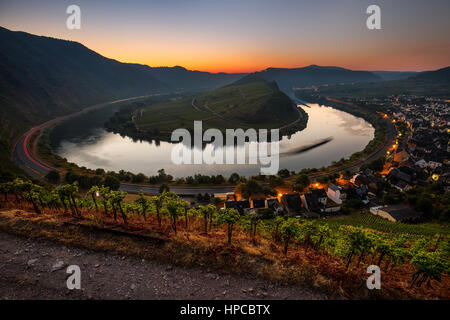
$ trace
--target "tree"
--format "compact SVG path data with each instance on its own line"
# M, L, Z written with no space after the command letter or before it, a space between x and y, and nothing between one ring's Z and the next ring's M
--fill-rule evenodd
M216 213L216 207L213 205L210 204L206 206L199 205L199 213L203 216L204 224L204 231L207 235L208 231L208 223L210 227L209 229L211 229L212 221Z
M170 190L169 186L166 184L164 183L160 185L159 189L159 193L161 194L165 192L169 192Z
M278 171L278 176L282 178L288 178L290 175L290 171L287 169L282 169Z
M346 269L349 267L353 257L360 252L360 256L358 260L358 265L366 251L366 247L367 247L369 243L369 239L367 236L367 232L361 227L350 227L348 233L350 247L350 251L347 257Z
M421 250L413 256L410 262L412 265L416 267L416 272L413 274L410 286L411 289L414 285L421 287L424 282L427 282L427 286L430 287L431 285L431 280L441 281L441 276L443 272L449 272L449 264L448 259L442 259L437 251L433 252L429 252L425 250Z
M60 176L58 171L56 170L51 170L45 177L47 180L48 181L53 184L58 184L60 181Z
M166 209L168 214L172 221L172 227L176 235L177 231L177 219L180 214L180 207L179 202L175 200L169 199L166 203Z
M212 226L212 224L217 215L217 209L215 205L210 204L206 206L208 207L207 208L209 220L209 229L211 232Z
M276 216L274 220L273 219L272 232L272 237L275 242L279 242L281 241L280 228L281 224L286 220L280 216Z
M146 212L149 206L149 202L142 191L142 189L139 193L139 195L138 199L135 200L135 203L141 207L141 214L143 217L145 221L146 219Z
M110 188L105 186L102 186L100 189L100 194L102 198L103 202L104 209L105 215L106 217L108 214L108 203L110 196Z
M117 217L116 214L116 204L120 212L125 225L128 225L127 218L123 210L122 206L122 202L125 197L126 197L127 193L123 191L111 191L110 195L111 199L111 202L113 210L114 215L114 219L115 221Z
M104 181L104 186L108 187L109 189L115 191L113 190L118 190L120 187L120 180L117 178L111 175L107 175Z
M40 214L41 212L36 202L36 201L37 196L35 190L33 189L34 187L33 183L29 181L26 181L21 184L22 193L27 200L32 203L34 209L37 214Z
M241 180L239 174L235 173L232 173L228 179L228 182L232 184L236 184L237 183Z
M253 240L254 240L256 236L257 226L260 221L260 219L257 213L255 212L251 212L248 217L250 224L250 234Z
M390 243L378 236L374 236L373 243L374 241L374 246L375 254L379 254L378 259L376 265L380 267L381 269L381 264L384 258L392 253L392 247Z
M153 205L155 206L158 223L158 227L162 228L161 227L161 210L164 200L163 202L163 197L162 195L160 196L153 196L151 202L152 200Z
M9 183L4 183L0 184L0 192L4 194L4 201L7 202L8 200L8 194L11 188Z
M59 186L55 188L55 194L58 196L59 200L62 204L64 208L64 212L66 215L67 211L67 207L66 202L67 197L65 188L63 187L65 186Z
M299 234L300 230L300 226L299 221L295 218L288 218L287 220L283 221L280 227L280 231L281 239L284 243L283 254L287 255L289 245L292 240L293 239Z
M98 186L93 186L88 192L91 196L97 212L98 212L98 207L96 199L97 196L100 195L100 190Z
M349 172L351 171L347 169L343 171L342 174L343 179L346 179L347 180L351 178L352 176L351 172Z
M319 238L315 245L316 249L320 249L324 239L330 236L331 232L331 230L328 226L328 225L323 224L325 225L321 225L317 228L317 232L316 234Z
M11 183L10 188L10 192L12 192L14 194L17 204L20 204L20 200L19 196L21 193L21 187L23 182L18 178L17 178L13 181L8 183Z
M295 191L302 191L310 184L310 180L308 176L306 174L302 174L298 176L295 181L294 188Z
M165 169L159 169L158 172L158 177L160 182L165 182L169 179L167 179L167 174L165 173Z
M239 221L240 217L239 212L234 209L226 209L222 211L222 212L218 217L218 222L221 226L221 224L225 224L227 225L227 229L228 245L231 245L232 235L233 228L235 224Z
M79 189L78 188L78 181L73 182L75 183L65 185L64 188L66 192L67 197L69 201L74 209L75 213L78 217L81 217L81 213L79 211L75 198L78 194Z
M141 183L145 182L147 178L146 177L143 173L138 173L137 175L133 175L132 180L133 183Z
M179 206L183 209L185 220L185 227L187 230L188 226L188 220L189 222L188 215L188 210L189 202L185 201L185 200L180 199L178 200Z
M256 194L264 192L262 187L257 180L253 179L251 179L244 183L240 183L236 188L236 193L240 193L241 194L243 198L247 198L247 199Z

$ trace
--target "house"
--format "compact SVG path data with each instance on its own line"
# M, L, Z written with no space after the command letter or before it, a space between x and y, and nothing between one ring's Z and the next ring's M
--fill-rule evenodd
M300 213L302 206L302 202L298 193L291 193L289 194L287 193L282 195L281 199L281 203L284 208L287 212L288 214L296 216Z
M225 200L223 201L230 200L236 200L235 197L234 193L215 193L213 194L214 198L219 198L221 200Z
M437 162L433 161L429 161L428 164L428 166L429 168L434 170L435 169L442 166L442 163Z
M225 208L228 209L235 209L241 214L243 214L244 210L250 208L250 204L248 200L244 200L242 199L238 201L233 201L231 200L225 201Z
M415 161L415 166L416 166L422 169L425 169L428 165L427 161L426 161L423 159L420 160L416 162Z
M397 120L401 121L405 121L406 119L406 118L405 114L404 114L400 112L396 113L393 114L393 115Z
M388 175L388 179L392 182L392 179L394 179L395 181L402 180L409 184L412 182L413 178L411 175L397 168L395 168L391 170Z
M336 185L333 183L332 183L328 186L327 193L328 198L329 198L337 204L342 204L342 202L346 200L346 193L344 192L343 191L341 187Z
M357 186L366 185L366 186L372 183L376 185L377 179L373 174L373 170L367 169L365 171L354 175L350 180L351 183Z
M375 207L370 209L371 213L393 222L413 222L419 220L423 215L423 213L417 211L412 208L405 205L390 205L382 207Z
M405 192L411 189L411 186L404 181L403 180L399 180L398 182L394 184L394 187L400 191L403 192Z
M340 204L335 203L331 198L326 204L323 209L320 210L324 213L335 213L340 211L341 209L341 208Z
M310 193L305 193L301 196L301 200L306 210L311 212L312 211L319 212L324 210L322 209L326 206L327 202L327 195L324 189L310 189Z
M367 196L368 191L366 186L364 185L360 185L362 186L354 186L353 189L354 194L361 199L365 199Z
M379 209L384 207L382 206L374 206L376 207L372 207L369 209L370 213L374 214L372 215L377 215Z
M267 198L265 201L266 207L273 210L275 215L277 216L280 215L284 215L285 213L284 209L283 208L279 202L277 198Z
M238 200L236 198L236 196L234 192L229 192L225 194L226 196L226 200L230 200L234 201Z
M409 155L408 154L405 150L400 150L402 151L397 151L394 155L394 161L400 163L408 160L409 159Z
M252 199L252 207L255 208L265 208L265 199Z

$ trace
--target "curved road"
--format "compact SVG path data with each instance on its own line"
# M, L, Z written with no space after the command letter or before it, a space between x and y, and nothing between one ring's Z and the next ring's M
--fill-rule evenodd
M13 158L14 163L21 168L31 176L42 180L45 175L50 171L54 169L39 159L34 152L30 152L29 147L29 141L34 134L38 131L42 132L45 128L70 118L78 116L87 112L120 102L129 101L140 99L149 96L140 96L131 98L118 100L106 103L98 104L84 109L78 112L65 116L59 117L32 128L25 133L18 141L14 147ZM315 178L348 169L354 169L365 163L369 163L385 154L395 140L396 134L395 126L387 119L385 119L388 127L388 132L386 140L382 147L365 158L355 163L336 168L329 171L312 174L309 178ZM234 187L230 186L180 187L171 185L170 190L178 194L189 195L194 195L200 193L225 193L234 191ZM142 190L145 193L155 194L159 192L159 186L149 185L142 185L125 183L121 183L121 190L131 193L137 193ZM353 104L329 98L333 101L348 104L354 106ZM191 102L194 106L194 101Z
M125 99L121 99L106 103L98 104L84 109L78 112L69 115L56 118L34 127L29 130L21 136L14 147L13 156L14 163L21 168L32 177L38 179L43 180L43 177L50 171L55 169L38 158L35 152L30 151L29 140L39 131L41 132L46 128L63 121L103 107L117 103L127 101L137 100L149 96L141 96ZM225 193L234 191L234 187L228 186L187 187L170 186L170 190L178 194L189 195L195 195L199 193ZM132 193L137 193L141 190L145 193L158 193L159 189L159 186L149 185L141 185L122 183L120 189Z
M379 149L373 152L364 158L356 161L356 162L341 166L342 167L335 168L328 171L315 173L308 176L312 179L316 179L319 177L339 172L345 170L349 170L351 171L360 167L364 164L367 164L385 155L386 153L396 141L397 133L397 129L392 123L390 119L381 118L385 121L388 131L385 140L382 145ZM332 98L328 98L328 100L339 103L346 104L353 107L362 108L352 103L347 102L338 100Z
M32 128L22 135L14 147L13 156L13 162L34 178L40 179L50 171L54 169L43 162L30 152L28 143L32 136L38 131L42 132L46 128L50 127L52 125L97 109L98 109L121 102L136 100L151 96L149 95L117 100L105 103L97 104L74 113L56 118L48 121Z

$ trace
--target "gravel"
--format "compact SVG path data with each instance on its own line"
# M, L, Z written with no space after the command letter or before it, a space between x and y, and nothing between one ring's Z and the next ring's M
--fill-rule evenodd
M228 274L219 274L200 268L187 268L122 256L109 252L95 252L89 249L69 247L56 243L23 238L0 231L0 299L141 299L275 299L329 299L327 295L305 288L284 286L263 280L240 277ZM69 265L78 265L81 270L81 289L68 290L66 282L69 275L66 271Z

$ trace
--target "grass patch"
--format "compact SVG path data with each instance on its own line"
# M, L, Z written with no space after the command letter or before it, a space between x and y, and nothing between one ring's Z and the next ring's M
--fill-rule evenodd
M323 222L327 224L332 228L337 228L342 225L360 226L382 232L386 233L403 234L425 236L433 236L437 234L448 236L450 233L450 225L447 223L438 223L432 222L413 224L409 224L394 222L392 222L367 212L355 212L346 216L333 217Z

